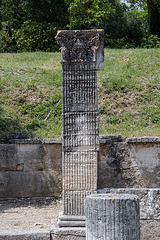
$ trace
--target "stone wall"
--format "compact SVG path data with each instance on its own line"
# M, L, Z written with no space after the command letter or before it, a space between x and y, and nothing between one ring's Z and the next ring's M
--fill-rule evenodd
M115 188L160 188L160 138L148 137L140 137L128 138L123 142L120 136L102 136L100 142L99 162L98 171L98 188L104 188L108 187Z
M62 184L62 167L61 163L62 153L62 147L61 140L45 139L42 144L41 140L32 139L11 139L8 144L0 144L0 198L25 197L38 197L53 196L57 197L61 196ZM100 149L98 163L98 189L109 188L160 188L160 139L151 137L132 138L128 138L122 141L121 136L100 136Z
M25 197L39 197L52 196L59 197L61 194L61 174L62 170L61 157L62 148L60 140L44 140L43 145L40 140L32 139L15 139L17 140L12 140L10 144L0 144L0 198Z

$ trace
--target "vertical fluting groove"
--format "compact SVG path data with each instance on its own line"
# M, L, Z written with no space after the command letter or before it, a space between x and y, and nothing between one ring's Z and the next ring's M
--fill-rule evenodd
M86 240L100 240L98 239L105 240L140 240L140 235L139 204L139 200L137 196L128 194L101 194L99 195L93 195L87 196L85 209L86 215Z
M96 73L92 64L85 64L73 65L69 66L67 64L63 66L63 118L63 152L64 150L63 159L63 174L64 182L63 186L65 192L64 197L65 205L64 210L65 214L78 215L84 215L84 200L86 195L96 190L96 167L97 162L95 149L97 144L97 138L96 136L98 128L97 123L97 115L95 103L97 103L96 96L97 96L96 83ZM83 150L84 146L89 148Z

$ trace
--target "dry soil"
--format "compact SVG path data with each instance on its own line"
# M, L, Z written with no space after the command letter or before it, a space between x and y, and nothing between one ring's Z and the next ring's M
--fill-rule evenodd
M0 230L9 229L31 229L46 228L50 228L51 226L51 221L53 220L57 220L59 214L62 210L62 203L61 199L47 198L36 198L32 199L28 198L24 198L22 199L12 199L4 200L0 199Z

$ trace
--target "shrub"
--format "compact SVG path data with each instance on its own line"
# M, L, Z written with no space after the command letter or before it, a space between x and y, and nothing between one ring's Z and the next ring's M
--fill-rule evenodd
M147 39L146 37L142 39L141 46L143 48L160 48L160 40L157 35L150 35Z
M115 39L109 38L107 34L105 34L105 39L104 37L105 41L104 39L105 43L105 47L109 48L118 49L122 49L135 48L135 46L134 42L132 42L126 37Z
M6 52L7 52L7 50L9 46L10 45L12 40L8 33L2 30L0 32L0 51L1 53Z
M53 24L40 23L38 22L27 20L27 21L23 23L20 29L14 31L13 37L14 37L17 43L19 53L20 52L24 52L29 51L29 52L34 51L54 51L58 49L58 47L55 40L54 39L55 36L57 31L57 27Z

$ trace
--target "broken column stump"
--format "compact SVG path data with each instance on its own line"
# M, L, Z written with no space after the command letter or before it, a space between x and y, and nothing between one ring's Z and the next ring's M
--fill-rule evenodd
M84 208L85 202L85 197L95 192L97 188L97 159L99 147L99 124L97 100L97 79L96 70L103 70L104 66L104 34L103 30L66 30L62 31L58 31L56 38L57 42L61 47L62 59L62 88L63 110L62 149L62 165L63 187L63 193L64 209L62 214L59 218L59 227L76 226L85 226Z
M92 194L94 195L87 196L85 209L86 215L86 240L100 240L98 239L105 240L140 240L140 223L139 204L139 200L137 196L128 194Z

